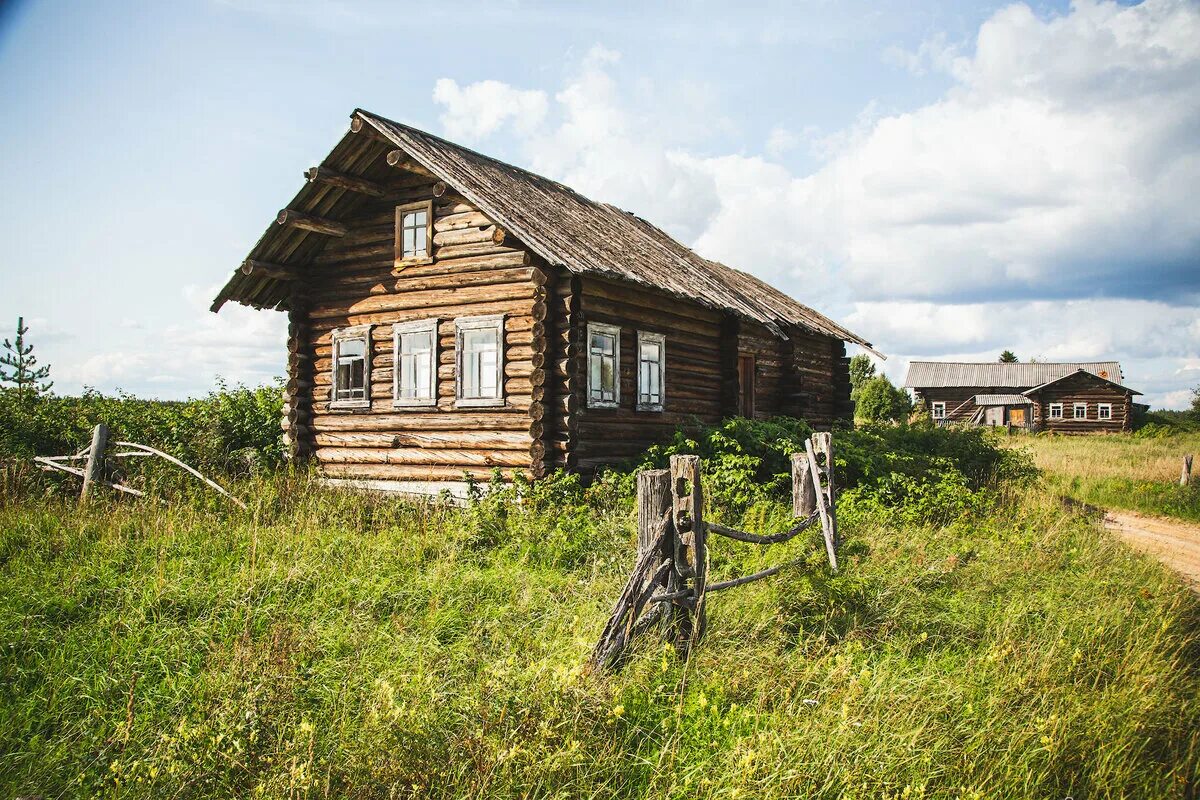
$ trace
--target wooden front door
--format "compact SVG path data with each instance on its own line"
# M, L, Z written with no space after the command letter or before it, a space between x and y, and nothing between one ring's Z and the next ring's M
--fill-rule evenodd
M755 357L751 354L739 354L738 363L739 391L739 415L748 418L753 418L754 414L755 383Z
M1009 425L1013 426L1024 427L1026 424L1026 409L1022 407L1009 408Z

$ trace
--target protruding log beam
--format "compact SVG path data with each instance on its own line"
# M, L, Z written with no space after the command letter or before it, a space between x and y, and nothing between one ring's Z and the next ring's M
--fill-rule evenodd
M493 231L491 239L494 244L498 246L504 246L515 247L515 241L509 233L502 227L496 226Z
M305 177L311 183L320 183L373 197L384 197L388 192L382 185L360 177L340 172L327 167L317 166L304 171Z
M353 133L361 133L365 124L362 118L356 116L351 119L350 130Z
M433 178L438 178L435 174L424 167L406 155L403 150L397 149L389 152L386 157L387 165Z
M284 209L279 212L276 220L277 224L284 225L336 237L344 236L348 229L343 223L291 209Z
M245 275L254 275L281 280L295 280L300 276L294 267L261 261L248 259L241 264L240 272Z

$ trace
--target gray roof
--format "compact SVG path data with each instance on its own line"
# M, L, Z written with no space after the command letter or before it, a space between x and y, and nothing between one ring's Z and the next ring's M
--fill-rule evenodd
M1053 381L1083 369L1109 381L1120 383L1123 379L1120 365L1117 361L1094 362L1062 362L1058 363L1038 362L1025 363L913 361L909 364L904 386L910 388L973 387L1010 388L1024 390Z
M374 135L348 133L322 164L336 170L361 174L380 159L363 148L381 141L390 149L397 148L447 184L552 266L561 266L577 274L589 274L655 288L711 308L720 309L760 323L785 339L785 325L794 325L861 345L875 353L867 341L752 275L703 258L645 220L613 206L592 201L564 185L481 154L435 136L358 109L352 115L369 125ZM301 266L311 261L325 238L272 225L247 258ZM287 289L268 278L236 272L214 302L214 311L228 298L259 307L286 308ZM289 207L337 220L352 216L355 201L327 195L328 188L313 190L311 185L303 188ZM299 234L316 243L294 239Z
M1032 400L1025 396L1018 394L979 394L974 397L974 403L979 406L997 406L1020 405L1032 404Z

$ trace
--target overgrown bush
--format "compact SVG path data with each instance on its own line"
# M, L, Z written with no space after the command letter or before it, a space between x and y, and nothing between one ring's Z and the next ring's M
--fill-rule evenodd
M29 459L36 455L64 455L88 446L92 428L103 421L110 429L110 439L135 441L164 450L204 471L225 474L238 474L276 467L283 463L284 451L281 438L282 392L279 384L251 388L221 384L205 397L186 401L162 401L141 399L125 393L106 395L90 390L79 396L43 395L21 401L14 390L0 390L0 460Z

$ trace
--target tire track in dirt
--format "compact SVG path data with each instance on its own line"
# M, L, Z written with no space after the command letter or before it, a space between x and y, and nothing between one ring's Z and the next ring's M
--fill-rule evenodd
M1156 558L1183 577L1189 586L1195 591L1200 592L1200 526L1126 511L1106 511L1102 525L1115 533L1132 547Z

